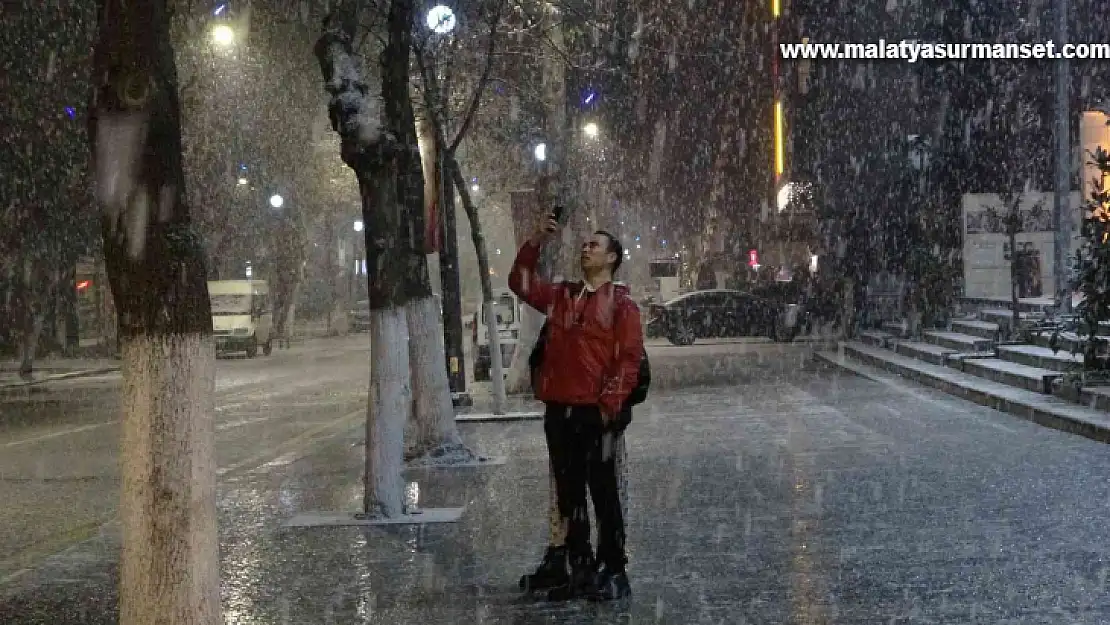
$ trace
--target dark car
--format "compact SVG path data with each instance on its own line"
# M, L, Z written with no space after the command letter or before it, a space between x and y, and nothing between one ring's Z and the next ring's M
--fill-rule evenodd
M748 292L725 289L710 289L687 293L665 303L649 307L648 335L662 335L675 345L690 345L700 338L766 337L778 341L787 342L794 339L802 322L803 313L800 305L781 298L766 298Z

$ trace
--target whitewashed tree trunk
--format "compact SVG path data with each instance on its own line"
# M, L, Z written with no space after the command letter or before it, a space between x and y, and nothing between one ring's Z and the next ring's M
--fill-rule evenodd
M411 400L409 349L410 335L404 307L370 310L371 367L365 438L365 468L364 513L373 518L396 517L403 513L403 488L402 469L405 422Z
M444 362L445 348L438 298L434 296L411 299L405 309L409 336L408 349L412 383L412 412L406 434L405 456L419 463L449 464L474 461L475 456L464 444L458 431Z
M216 521L213 407L215 354L203 248L194 228L186 199L176 68L170 33L171 9L165 0L101 0L92 76L89 136L102 230L104 257L118 321L123 363L122 414L120 625L214 625L221 624L218 538Z
M215 499L214 406L215 350L211 336L191 335L139 336L122 341L122 434L123 462L120 514L124 539L121 559L120 622L132 624L214 624L220 622L218 578L219 557Z

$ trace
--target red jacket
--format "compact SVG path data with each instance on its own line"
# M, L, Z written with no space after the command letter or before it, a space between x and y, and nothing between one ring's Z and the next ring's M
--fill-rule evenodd
M552 284L542 279L535 271L541 248L528 241L517 253L508 281L510 289L525 302L547 316L549 333L543 360L536 383L536 397L541 401L572 405L597 405L608 415L616 414L637 384L643 348L643 338L639 311L626 286L608 283L590 293L583 282L559 282Z

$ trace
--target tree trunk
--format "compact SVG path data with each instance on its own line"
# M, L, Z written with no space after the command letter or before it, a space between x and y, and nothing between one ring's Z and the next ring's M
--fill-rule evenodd
M101 80L93 84L89 132L100 211L106 265L116 308L123 359L122 426L124 450L120 511L123 539L120 569L120 624L213 625L220 623L218 538L216 524L213 410L215 352L202 244L192 225L185 196L176 69L170 41L170 14L164 0L133 3L122 0L101 0L93 75Z
M45 318L44 304L45 296L35 286L40 277L35 269L35 262L26 255L14 281L18 331L15 336L18 342L19 374L26 379L31 379L33 375L33 366L38 353L39 341L43 331Z
M409 332L405 310L399 307L378 308L372 307L370 313L371 371L366 426L364 513L371 517L395 517L403 514L403 481L401 471L404 442L405 416L409 410L412 394L409 384L410 369L409 356Z
M213 422L215 381L214 345L209 333L140 334L123 339L122 448L129 451L123 455L120 516L124 531L121 564L120 624L219 624L217 523L215 505L215 467Z
M440 318L438 297L433 296L411 299L406 309L409 337L408 347L412 381L412 416L406 434L406 459L415 460L414 464L451 464L474 461L475 455L464 444L458 431L444 363L444 337Z
M491 356L491 375L494 397L493 413L498 415L505 414L506 396L505 381L496 313L496 304L493 296L488 257L484 236L477 211L466 185L457 161L453 153L449 155L448 166L453 184L458 190L469 221L473 244L476 252L483 298L482 315L489 337L489 348Z
M370 333L372 361L366 431L364 513L370 517L391 517L403 512L401 465L404 449L403 432L411 400L408 326L404 307L413 296L429 296L414 286L421 274L427 281L427 262L422 249L422 232L414 231L412 172L414 162L419 180L419 161L411 112L408 75L413 14L412 0L393 0L387 17L388 41L380 57L384 116L361 74L361 60L352 49L358 23L357 2L341 2L325 21L323 31L314 48L329 96L329 117L333 128L341 137L341 157L358 177L363 216L371 329ZM414 193L417 212L422 209L419 187Z

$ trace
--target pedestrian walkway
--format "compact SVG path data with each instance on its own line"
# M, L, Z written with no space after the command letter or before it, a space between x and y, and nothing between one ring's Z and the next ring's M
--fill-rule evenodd
M424 507L467 507L458 524L420 527L288 529L282 522L305 510L356 509L360 500L360 428L351 428L292 463L270 462L227 476L219 491L224 622L240 624L611 623L702 625L725 623L946 623L1106 623L1110 612L1103 585L1110 548L1101 540L1110 463L1102 445L1023 422L925 388L903 390L854 376L798 370L791 377L753 372L751 383L726 389L658 394L642 407L629 430L629 554L634 596L624 615L615 606L525 600L515 588L520 575L538 562L546 536L547 466L539 422L465 424L462 432L476 451L509 457L505 466L412 472ZM115 622L118 530L109 527L102 535L52 559L41 568L0 585L0 624L103 625Z
M20 362L16 361L0 361L0 389L24 387L60 379L67 379L107 373L119 370L120 364L119 360L109 359L46 358L35 361L31 379L25 379L19 375Z

